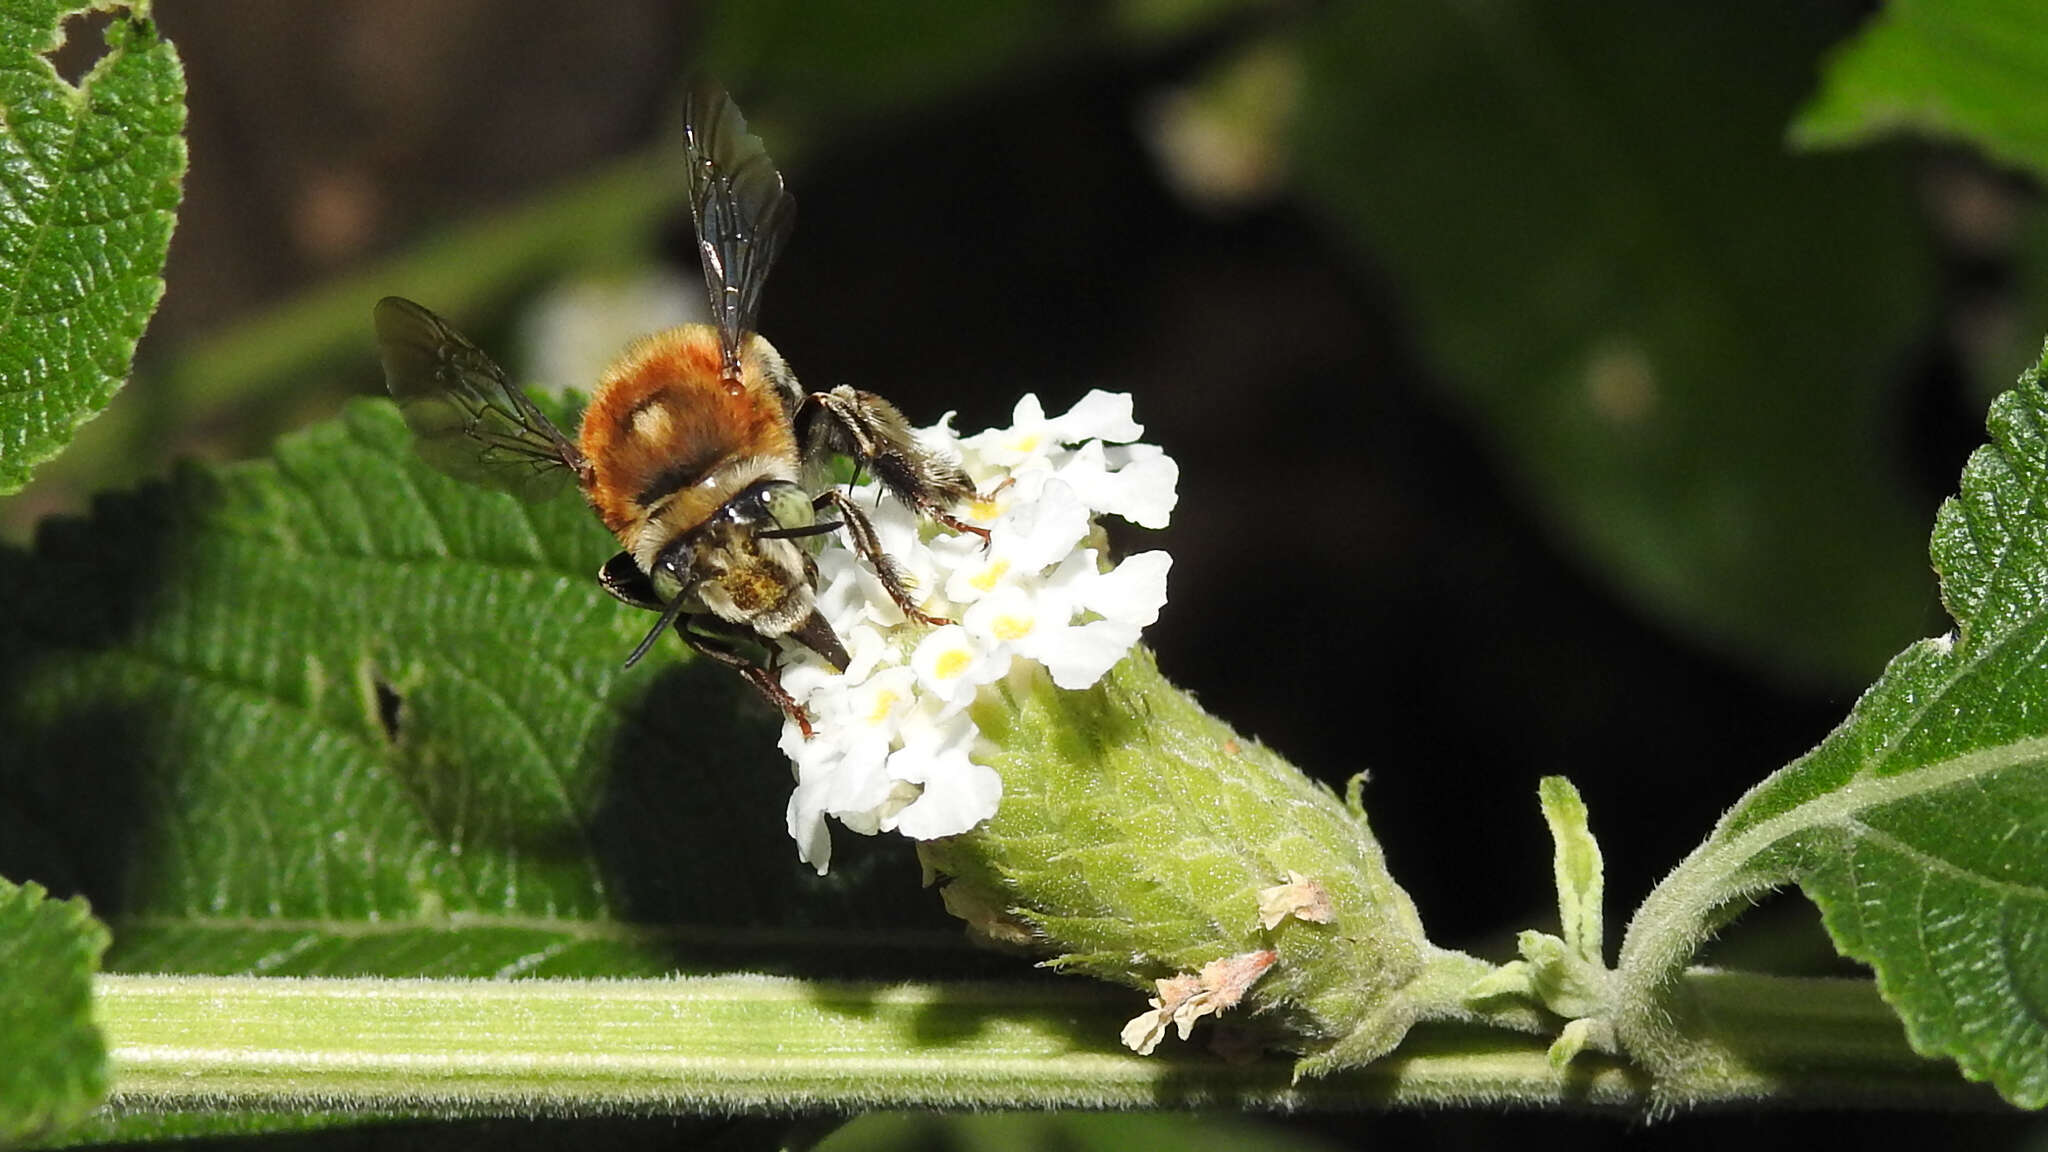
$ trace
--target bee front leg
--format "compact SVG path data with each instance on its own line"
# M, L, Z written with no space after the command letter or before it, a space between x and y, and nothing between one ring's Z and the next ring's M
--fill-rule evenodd
M912 581L900 566L882 547L872 523L852 498L841 489L833 488L815 498L813 507L820 511L830 507L840 516L855 550L875 572L891 599L908 619L935 626L953 623L949 619L928 614L919 609L912 593Z
M691 627L694 618L687 617L677 622L676 630L694 651L734 669L772 705L797 724L805 741L816 735L808 716L800 704L783 689L776 672L746 657L736 647L723 639L694 631Z
M616 554L601 567L597 578L601 587L613 597L630 606L659 612L665 607L647 574L640 569L629 552L621 552Z
M889 491L921 514L954 531L973 534L988 542L990 531L954 517L948 509L977 495L972 479L954 462L919 445L909 421L883 398L842 385L827 392L812 392L800 404L795 418L810 458L833 450L853 456L857 467L870 471Z

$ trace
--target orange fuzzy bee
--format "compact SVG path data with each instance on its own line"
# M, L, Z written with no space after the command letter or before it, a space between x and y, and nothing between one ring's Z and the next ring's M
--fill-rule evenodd
M794 203L767 153L724 92L701 85L690 94L685 125L690 200L715 323L685 325L643 338L628 349L599 379L574 442L552 424L488 356L430 311L407 300L387 296L374 311L386 381L428 461L446 473L532 499L546 498L572 479L624 549L599 569L599 584L623 602L661 614L626 664L636 663L671 624L694 650L733 667L810 734L808 718L781 687L772 665L776 644L787 637L843 669L849 657L831 626L816 610L816 565L799 540L843 528L905 616L927 623L944 622L918 611L903 571L883 552L868 517L824 477L834 455L847 455L918 512L958 531L988 534L951 516L946 508L976 493L958 465L920 447L903 415L879 397L844 386L806 394L780 354L754 330L763 283L792 223ZM769 650L765 664L742 651L748 641Z

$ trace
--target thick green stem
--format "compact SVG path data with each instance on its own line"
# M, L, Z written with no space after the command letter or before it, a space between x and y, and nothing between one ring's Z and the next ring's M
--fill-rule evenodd
M1337 1109L1484 1103L1641 1111L1661 1104L1906 1102L1957 1107L1993 1105L1995 1099L1907 1049L1896 1020L1868 984L1695 972L1686 979L1708 1036L1741 1059L1651 1095L1645 1080L1604 1057L1584 1056L1563 1076L1550 1069L1542 1040L1448 1023L1419 1028L1395 1055L1362 1068L1296 1084L1286 1060L1233 1065L1191 1048L1140 1059L1117 1047L1117 1029L1134 1007L1131 994L1080 982L903 986L820 984L758 977L594 982L487 982L106 976L97 983L97 1006L114 1058L113 1106L121 1110L401 1111L440 1115L543 1115L904 1106L1147 1108L1201 1106Z

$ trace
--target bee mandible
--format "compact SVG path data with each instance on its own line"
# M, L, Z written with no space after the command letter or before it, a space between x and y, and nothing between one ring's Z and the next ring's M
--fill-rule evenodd
M672 625L692 650L732 667L811 736L809 719L781 685L774 666L779 642L798 643L843 670L847 649L816 606L817 568L804 539L842 529L906 618L932 625L947 622L919 610L909 578L883 550L868 516L827 477L835 457L844 455L916 511L955 531L989 535L948 511L977 492L958 464L919 445L906 418L885 399L845 385L807 393L777 350L755 331L763 284L792 227L794 202L764 147L724 91L700 82L689 92L685 120L688 193L714 321L657 332L631 345L599 379L572 441L483 352L428 309L399 297L381 299L373 314L387 384L427 461L446 473L532 500L548 498L572 481L623 548L598 571L599 585L624 603L659 614L626 663L635 664ZM748 655L749 646L767 650L765 663Z

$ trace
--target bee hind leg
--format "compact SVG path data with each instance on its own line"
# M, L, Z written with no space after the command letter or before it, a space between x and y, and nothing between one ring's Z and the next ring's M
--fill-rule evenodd
M908 619L935 626L953 623L949 619L928 614L919 609L912 591L912 581L902 568L882 547L871 521L850 496L836 487L814 498L814 507L821 511L829 507L838 513L855 550L872 568L895 605Z
M685 617L677 622L676 630L693 651L734 669L764 698L798 726L805 741L814 737L815 733L807 713L797 701L782 687L775 671L750 659L723 638L705 634L692 629L693 618Z
M952 516L949 508L978 496L972 480L956 463L920 445L907 419L883 398L842 385L827 392L812 392L800 403L796 419L810 457L835 450L853 457L857 469L866 468L889 491L921 514L954 531L973 534L988 542L990 531Z

